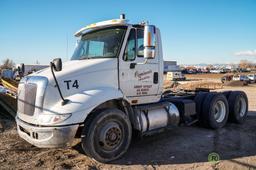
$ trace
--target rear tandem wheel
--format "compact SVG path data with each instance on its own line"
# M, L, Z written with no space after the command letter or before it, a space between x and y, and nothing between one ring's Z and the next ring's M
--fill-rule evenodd
M248 99L246 95L243 91L232 91L229 96L228 98L229 108L230 113L229 118L230 121L236 123L243 123L247 115L248 109Z
M215 93L208 93L203 102L201 117L201 120L204 126L214 129L222 128L226 123L228 118L229 112L229 108L227 98L221 93L217 93L213 92Z

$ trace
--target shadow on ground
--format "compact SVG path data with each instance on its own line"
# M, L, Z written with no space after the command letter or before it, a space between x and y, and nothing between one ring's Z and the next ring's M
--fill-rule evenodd
M224 128L217 130L213 130L202 128L197 126L187 127L179 127L153 136L145 137L141 140L133 139L130 147L127 153L122 158L111 163L111 164L122 165L151 165L178 164L202 162L207 162L209 153L215 152L219 154L221 160L227 160L234 161L238 164L244 165L244 163L230 159L256 155L256 136L255 132L256 126L256 112L250 112L248 117L244 124L238 124L228 123ZM80 143L73 148L83 153ZM247 167L256 168L255 166L246 164Z

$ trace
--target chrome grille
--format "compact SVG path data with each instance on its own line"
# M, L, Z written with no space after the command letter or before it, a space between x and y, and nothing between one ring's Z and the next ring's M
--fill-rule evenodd
M36 96L37 88L37 84L31 83L25 83L19 86L18 103L18 112L21 113L28 115L33 116L35 109Z

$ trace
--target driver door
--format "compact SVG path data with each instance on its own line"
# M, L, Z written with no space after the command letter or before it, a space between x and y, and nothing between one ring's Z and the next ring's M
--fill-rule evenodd
M154 59L150 59L145 63L143 47L144 38L144 30L139 28L132 28L129 33L124 51L123 56L120 60L119 65L119 73L120 87L122 91L128 100L133 104L141 104L146 103L155 102L159 100L159 72L158 55Z

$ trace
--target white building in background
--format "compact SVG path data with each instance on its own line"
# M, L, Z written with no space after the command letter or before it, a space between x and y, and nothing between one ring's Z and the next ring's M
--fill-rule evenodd
M45 68L49 67L49 65L45 65L35 64L33 65L25 65L25 75L33 72L41 70Z
M30 73L41 70L45 68L49 67L49 65L33 64L31 65L25 64L25 70L24 75L30 74Z
M178 64L177 66L177 61L164 61L164 72L175 72L173 71L177 72L175 71L181 71L180 67L179 66Z

